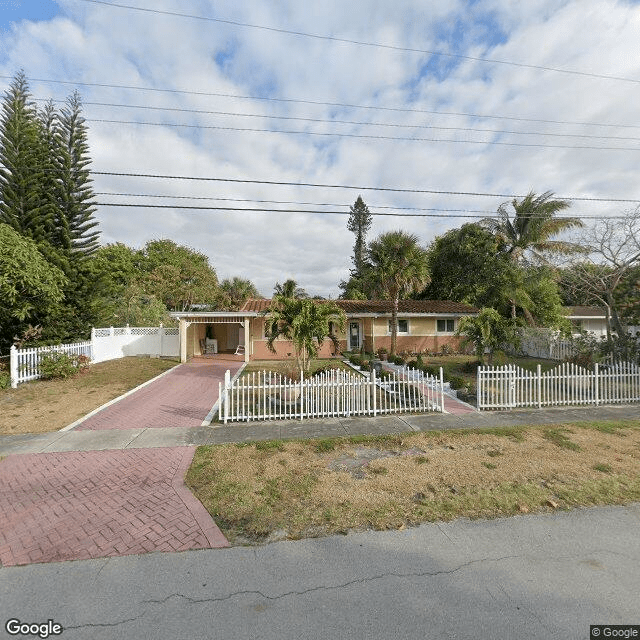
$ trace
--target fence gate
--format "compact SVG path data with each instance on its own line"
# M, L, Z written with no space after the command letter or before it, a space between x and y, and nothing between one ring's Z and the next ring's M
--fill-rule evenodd
M516 399L516 387L517 373L515 365L506 365L497 367L483 366L478 367L477 382L477 391L478 409L514 408L517 406Z

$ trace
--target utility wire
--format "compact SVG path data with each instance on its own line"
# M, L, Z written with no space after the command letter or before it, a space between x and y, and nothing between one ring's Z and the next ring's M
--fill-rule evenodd
M347 211L334 211L299 209L276 209L262 208L220 207L204 206L144 204L97 202L96 206L109 207L136 208L167 209L194 210L229 212L260 213L293 213L338 215L347 216L352 214ZM439 213L395 213L370 211L371 216L404 217L453 218L496 218L500 216L495 213L488 215L472 215L460 213L449 214ZM626 216L580 216L580 219L624 219ZM555 216L555 220L574 219L574 217L562 216Z
M32 82L39 82L49 84L57 84L131 90L161 93L192 95L208 97L220 97L236 99L312 105L406 113L419 113L435 115L458 116L486 119L495 119L552 124L628 128L640 129L640 125L602 123L575 121L526 118L511 116L430 110L425 109L352 104L288 98L282 98L234 94L148 87L128 85L84 82L37 78L28 78ZM13 76L0 75L2 79L12 80Z
M640 147L612 147L588 145L558 145L552 144L508 142L489 140L484 141L478 140L466 140L434 138L376 135L329 132L320 132L277 129L264 129L249 127L235 127L216 125L196 125L176 123L165 123L141 121L131 121L107 119L97 119L87 118L86 122L109 124L119 124L149 126L168 127L240 132L285 134L362 139L419 142L433 142L486 145L492 145L516 147L541 148L572 149L608 151L640 151Z
M125 193L103 192L94 192L95 197L96 196L140 197L197 200L218 201L245 202L263 204L285 204L300 205L320 207L328 206L335 207L350 207L353 205L341 203L321 203L292 201L247 199L198 196L183 196L164 194L141 194ZM423 211L463 212L470 213L478 213L490 215L496 213L493 211L481 210L459 209L426 208L372 205L368 205L369 208L374 209L408 210Z
M235 26L315 39L402 52L416 53L480 62L560 73L592 78L612 80L633 83L640 83L638 79L587 72L562 68L528 64L498 59L470 56L452 53L384 44L290 30L224 19L140 7L98 0L78 0L88 3L148 13L213 22Z
M487 133L516 135L562 137L609 140L640 141L640 137L609 136L585 134L578 134L547 132L536 132L464 127L394 123L360 121L337 119L329 119L234 112L166 107L160 107L145 105L133 105L125 104L88 101L81 104L85 105L159 111L213 115L218 115L228 117L255 118L329 124L345 124L361 126L371 126L393 128L420 129ZM194 126L196 125L169 124L166 126ZM48 100L40 98L35 101L48 102Z
M231 178L187 176L160 174L150 174L126 172L100 171L91 170L90 174L120 177L128 177L173 180L182 180L247 184L253 184L333 189L346 189L354 191L375 191L401 193L433 194L444 195L502 198L516 199L526 197L520 194L513 194L478 192L469 192L436 190L362 186L300 182ZM640 203L640 199L602 198L570 196L556 196L557 199L573 201L626 203Z

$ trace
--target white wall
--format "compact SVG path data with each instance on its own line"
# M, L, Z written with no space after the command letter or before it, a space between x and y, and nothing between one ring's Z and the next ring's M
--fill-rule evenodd
M142 355L165 356L179 357L179 328L149 327L134 327L114 328L92 328L93 362L100 362L129 356Z

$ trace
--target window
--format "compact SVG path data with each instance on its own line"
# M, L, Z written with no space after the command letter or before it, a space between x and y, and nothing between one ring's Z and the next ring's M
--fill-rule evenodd
M453 333L455 330L455 319L437 319L437 333Z
M408 320L406 319L397 319L397 333L402 333L407 334L409 333ZM388 323L388 329L390 335L392 331L392 322L390 319Z

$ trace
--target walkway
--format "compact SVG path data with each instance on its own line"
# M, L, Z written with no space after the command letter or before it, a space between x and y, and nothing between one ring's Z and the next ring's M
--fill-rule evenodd
M230 369L232 377L243 364L239 362L210 360L180 365L142 388L110 405L83 421L76 429L85 430L168 428L187 428L200 426L218 399L218 383L224 381L225 370Z
M195 452L193 447L12 455L0 463L0 561L3 566L137 554L155 551L177 551L228 546L227 541L202 505L185 486L183 479Z

